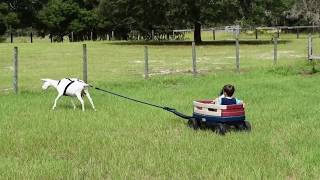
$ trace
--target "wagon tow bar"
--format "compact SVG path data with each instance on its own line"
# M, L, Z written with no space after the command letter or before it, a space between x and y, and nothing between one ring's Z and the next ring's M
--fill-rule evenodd
M116 96L129 100L139 103L154 107L159 108L172 113L184 119L192 120L193 118L193 116L189 116L177 111L176 109L164 106L156 105L148 102L142 101L125 96L117 93L112 92L108 90L102 89L98 87L95 87L91 85L88 85L91 87L99 91L100 91L111 94L115 96Z

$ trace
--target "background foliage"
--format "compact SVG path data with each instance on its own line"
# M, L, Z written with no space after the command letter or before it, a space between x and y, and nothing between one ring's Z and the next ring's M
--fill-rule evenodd
M31 28L42 36L52 34L58 41L62 36L69 35L70 37L70 32L74 32L74 39L79 41L93 31L93 38L100 34L109 33L114 30L116 39L128 39L130 33L134 30L140 32L145 39L151 38L151 30L167 35L174 29L185 28L194 28L195 32L194 37L195 41L201 42L201 36L200 31L201 27L232 25L251 26L303 25L314 24L319 24L320 11L318 11L320 4L317 0L196 0L147 0L64 0L24 0L20 1L16 0L0 0L0 35L10 30Z

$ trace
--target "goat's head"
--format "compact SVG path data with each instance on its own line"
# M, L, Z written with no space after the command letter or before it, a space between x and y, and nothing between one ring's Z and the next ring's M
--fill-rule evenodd
M45 90L50 86L51 86L50 80L48 79L41 79L44 83L43 82L42 89Z

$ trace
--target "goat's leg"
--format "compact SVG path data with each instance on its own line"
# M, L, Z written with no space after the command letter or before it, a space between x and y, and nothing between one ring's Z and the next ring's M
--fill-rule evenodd
M93 101L88 91L89 90L84 90L87 97L89 101L92 106L92 107L94 110L95 111L96 111Z
M76 95L82 106L82 111L85 111L84 104L84 102L81 96L81 92L79 93L76 94Z
M71 98L71 102L72 104L74 109L76 109L76 106L72 98L74 97Z
M62 94L58 94L58 95L55 100L54 103L53 107L52 108L53 111L56 107L58 99L62 96Z

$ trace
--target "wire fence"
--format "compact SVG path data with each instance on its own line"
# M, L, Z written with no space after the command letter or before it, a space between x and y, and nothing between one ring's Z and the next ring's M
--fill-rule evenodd
M270 40L268 43L258 45L244 44L240 40L238 48L235 43L223 45L198 45L193 48L191 43L187 45L147 45L134 45L117 43L101 42L86 42L86 49L82 43L48 43L38 44L16 43L12 44L0 43L0 55L1 59L0 64L0 93L9 93L15 91L14 82L14 59L18 60L17 75L17 86L19 91L27 91L40 90L41 86L41 79L45 78L58 79L68 77L87 78L89 83L125 82L162 75L175 74L196 75L201 74L221 72L245 72L249 70L264 67L270 67L275 65L291 65L297 62L307 60L308 51L307 47L308 43L308 39L296 39L290 42L278 43ZM313 55L320 55L320 40L316 35L313 39ZM15 47L18 47L17 58L15 58Z
M241 39L252 39L259 40L270 39L276 36L282 39L294 39L307 38L309 34L320 37L320 26L287 26L265 27L251 27L229 26L222 27L204 28L201 30L202 40L207 41L220 41L225 40L234 39L236 35ZM52 43L56 41L65 42L92 41L101 41L124 40L118 38L114 35L118 33L114 31L102 33L100 32L88 32L79 37L73 32L71 32L61 38L57 38L53 36L49 35L44 37L39 37L36 32L29 30L25 32L21 30L17 30L6 33L0 40L3 42L16 43L33 43L50 42ZM194 41L193 37L194 29L175 29L177 30L166 31L162 31L152 30L148 33L142 33L136 30L129 32L128 35L127 40L142 41L148 40L165 41L183 40L187 40Z

